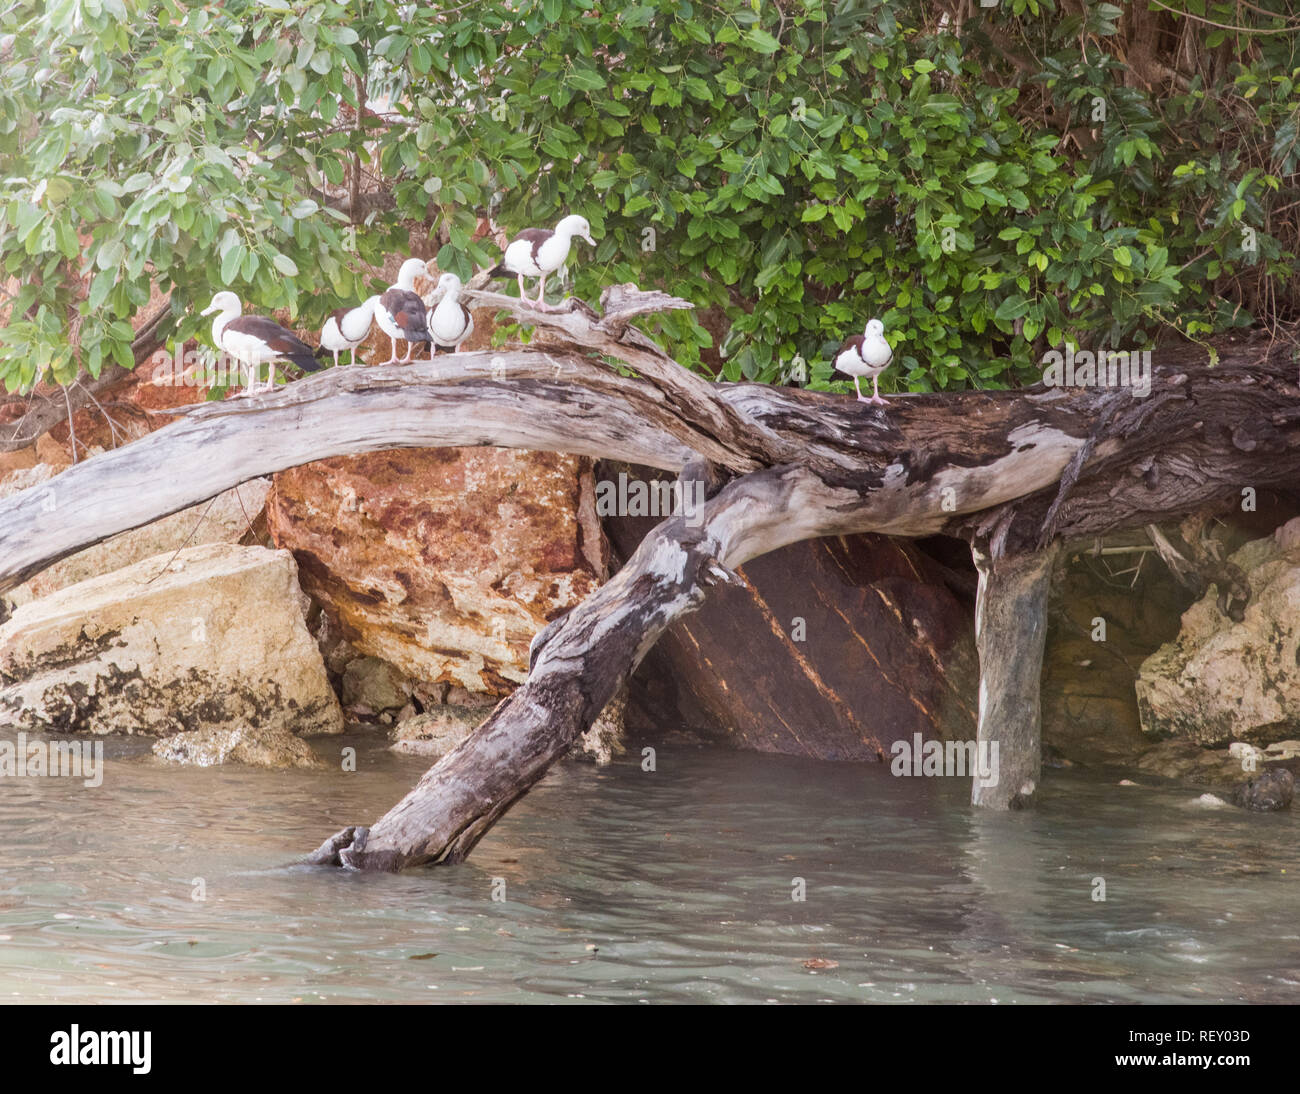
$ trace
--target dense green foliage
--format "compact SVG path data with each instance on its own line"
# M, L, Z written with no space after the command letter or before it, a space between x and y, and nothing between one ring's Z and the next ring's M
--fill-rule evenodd
M19 289L0 343L0 376L12 391L53 370L58 381L130 357L130 319L157 286L170 294L178 338L200 330L197 312L217 288L232 288L258 309L284 308L306 325L364 292L359 264L405 248L411 221L439 234L439 265L466 275L498 258L489 240L473 240L480 214L490 212L509 232L578 211L590 219L600 245L571 261L574 292L593 300L605 284L632 279L720 310L730 330L719 350L725 376L782 381L808 362L813 386L825 386L834 347L880 315L898 349L893 385L921 389L1009 383L1035 375L1038 356L1066 340L1140 344L1167 327L1192 335L1296 315L1300 31L1284 0L1132 4L1006 0L959 25L937 5L895 0L716 0L528 0L448 6L235 0L199 8L167 0L53 0L0 14L0 167L0 259ZM689 312L661 320L681 361L698 365L712 338ZM372 212L349 223L347 197L356 155ZM1138 72L1137 43L1155 19L1158 33ZM374 109L356 124L358 87Z

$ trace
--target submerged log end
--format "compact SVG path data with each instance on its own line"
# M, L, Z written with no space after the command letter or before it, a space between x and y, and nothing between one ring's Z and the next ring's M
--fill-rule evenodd
M364 848L370 830L363 826L348 826L328 838L313 852L304 859L305 864L351 868L359 868L351 859Z

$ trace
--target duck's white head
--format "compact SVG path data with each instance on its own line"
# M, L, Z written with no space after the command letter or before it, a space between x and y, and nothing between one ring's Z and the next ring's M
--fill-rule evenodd
M206 316L216 312L232 312L239 313L242 309L241 303L236 293L229 291L222 291L215 294L208 308L200 314Z
M408 291L413 289L416 277L428 277L427 261L417 258L412 258L405 261L399 271L397 286Z
M869 338L883 338L884 330L884 324L878 319L873 318L867 322L865 330L865 336Z
M463 287L463 283L459 276L453 273L448 272L441 275L439 279L437 287L439 291L445 294L451 292L457 292Z
M570 238L576 236L581 238L594 247L595 242L591 235L590 225L586 218L579 215L571 215L561 219L556 228L556 234Z

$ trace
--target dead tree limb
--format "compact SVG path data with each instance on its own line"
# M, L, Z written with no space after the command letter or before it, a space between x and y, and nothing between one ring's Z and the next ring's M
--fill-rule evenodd
M707 469L712 487L701 521L674 516L656 529L617 576L537 638L529 680L374 827L353 826L323 844L317 859L379 870L461 858L585 729L664 629L748 558L804 538L871 531L909 537L945 532L969 539L981 560L982 659L991 696L980 734L1007 740L1002 779L1023 800L1037 773L1037 670L1048 559L1059 541L1137 527L1236 505L1244 487L1289 489L1300 474L1300 392L1288 349L1231 351L1212 369L1189 357L1161 362L1147 399L1130 389L1004 392L896 397L885 411L841 396L750 384L713 384L683 369L630 321L655 309L685 303L623 287L606 294L604 316L578 301L551 313L470 285L473 303L500 309L537 329L529 346L447 356L417 366L331 370L265 395L188 408L174 425L61 473L51 483L0 502L0 590L76 550L205 499L247 479L331 455L407 446L492 445L600 455L675 471ZM976 794L982 804L1011 805L1011 796Z

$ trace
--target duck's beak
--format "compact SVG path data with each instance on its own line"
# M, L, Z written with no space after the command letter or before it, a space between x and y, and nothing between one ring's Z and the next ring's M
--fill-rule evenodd
M594 247L596 245L594 240L589 233L584 233L582 237L588 244Z
M206 316L221 309L217 304L213 303L206 309L201 312L201 316Z

